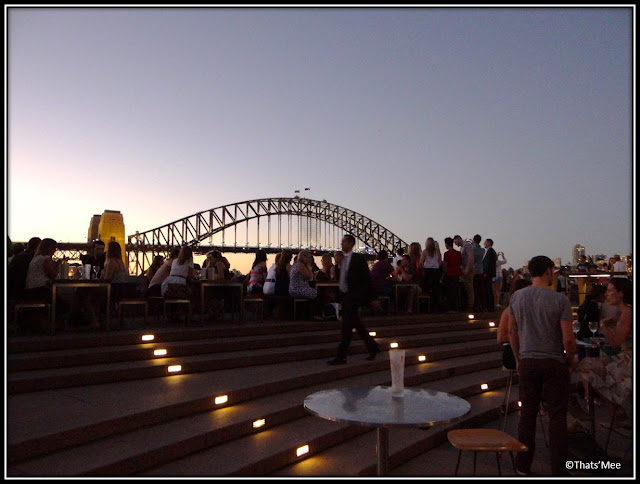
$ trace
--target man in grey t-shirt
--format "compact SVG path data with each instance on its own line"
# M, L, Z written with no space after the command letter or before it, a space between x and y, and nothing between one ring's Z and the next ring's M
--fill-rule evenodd
M550 290L555 269L553 261L545 256L536 256L529 261L528 268L532 278L532 285L513 293L509 306L509 339L516 361L519 378L520 400L522 404L518 432L520 441L528 447L528 451L519 453L516 458L516 467L519 474L530 474L535 448L535 437L536 419L541 399L545 401L550 418L549 433L552 472L554 476L568 476L565 465L568 458L567 412L570 366L574 364L576 342L572 330L572 313L570 303L566 295Z

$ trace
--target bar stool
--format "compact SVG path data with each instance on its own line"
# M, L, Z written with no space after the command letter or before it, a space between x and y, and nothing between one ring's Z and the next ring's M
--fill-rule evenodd
M169 304L169 306L176 305L186 305L187 307L186 324L189 325L191 320L191 315L192 311L191 306L191 299L170 299L164 298L164 317L166 322L168 322L167 313L168 313L167 308Z
M19 326L19 320L21 311L25 309L46 309L47 313L47 320L50 324L50 332L53 333L53 326L54 322L51 321L51 304L43 301L21 301L14 304L14 319L13 328L10 328L10 333L14 334L17 333Z
M264 299L259 297L248 297L244 299L244 305L248 306L253 308L254 317L254 321L258 321L258 312L260 313L260 317L259 321L262 322L264 318Z
M293 301L293 317L294 321L297 320L297 312L298 304L307 305L304 307L308 308L311 302L311 300L306 298L294 298Z
M123 323L123 313L124 307L129 306L142 306L144 309L144 325L146 326L147 319L148 315L148 302L146 298L123 298L117 302L118 308L118 316L120 327L122 327Z
M510 435L500 430L494 429L477 428L473 429L460 429L449 431L447 437L452 446L459 450L455 473L456 477L458 470L462 451L474 451L473 470L473 474L475 477L476 469L476 458L478 452L495 452L499 476L502 476L501 472L500 457L500 452L509 452L515 474L516 468L513 452L520 452L527 451L529 448Z

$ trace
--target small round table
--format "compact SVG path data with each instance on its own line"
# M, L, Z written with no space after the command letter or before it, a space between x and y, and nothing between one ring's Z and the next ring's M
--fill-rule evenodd
M327 420L377 427L377 472L379 476L386 475L388 468L388 428L398 426L430 427L437 424L457 421L470 411L471 405L464 399L447 393L419 388L404 388L404 397L392 397L390 386L367 386L363 387L349 387L320 391L307 396L304 401L304 407L311 413Z

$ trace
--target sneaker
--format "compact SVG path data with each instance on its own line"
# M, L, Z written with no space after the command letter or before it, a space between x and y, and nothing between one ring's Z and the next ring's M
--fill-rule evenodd
M328 361L327 362L328 365L338 365L345 364L347 363L346 358L341 358L337 357L333 359Z

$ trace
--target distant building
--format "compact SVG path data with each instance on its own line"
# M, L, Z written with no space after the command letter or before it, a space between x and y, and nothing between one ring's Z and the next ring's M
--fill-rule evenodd
M580 244L576 244L573 248L572 255L572 264L573 266L577 266L579 261L579 257L582 255L586 255L585 252L585 247Z

